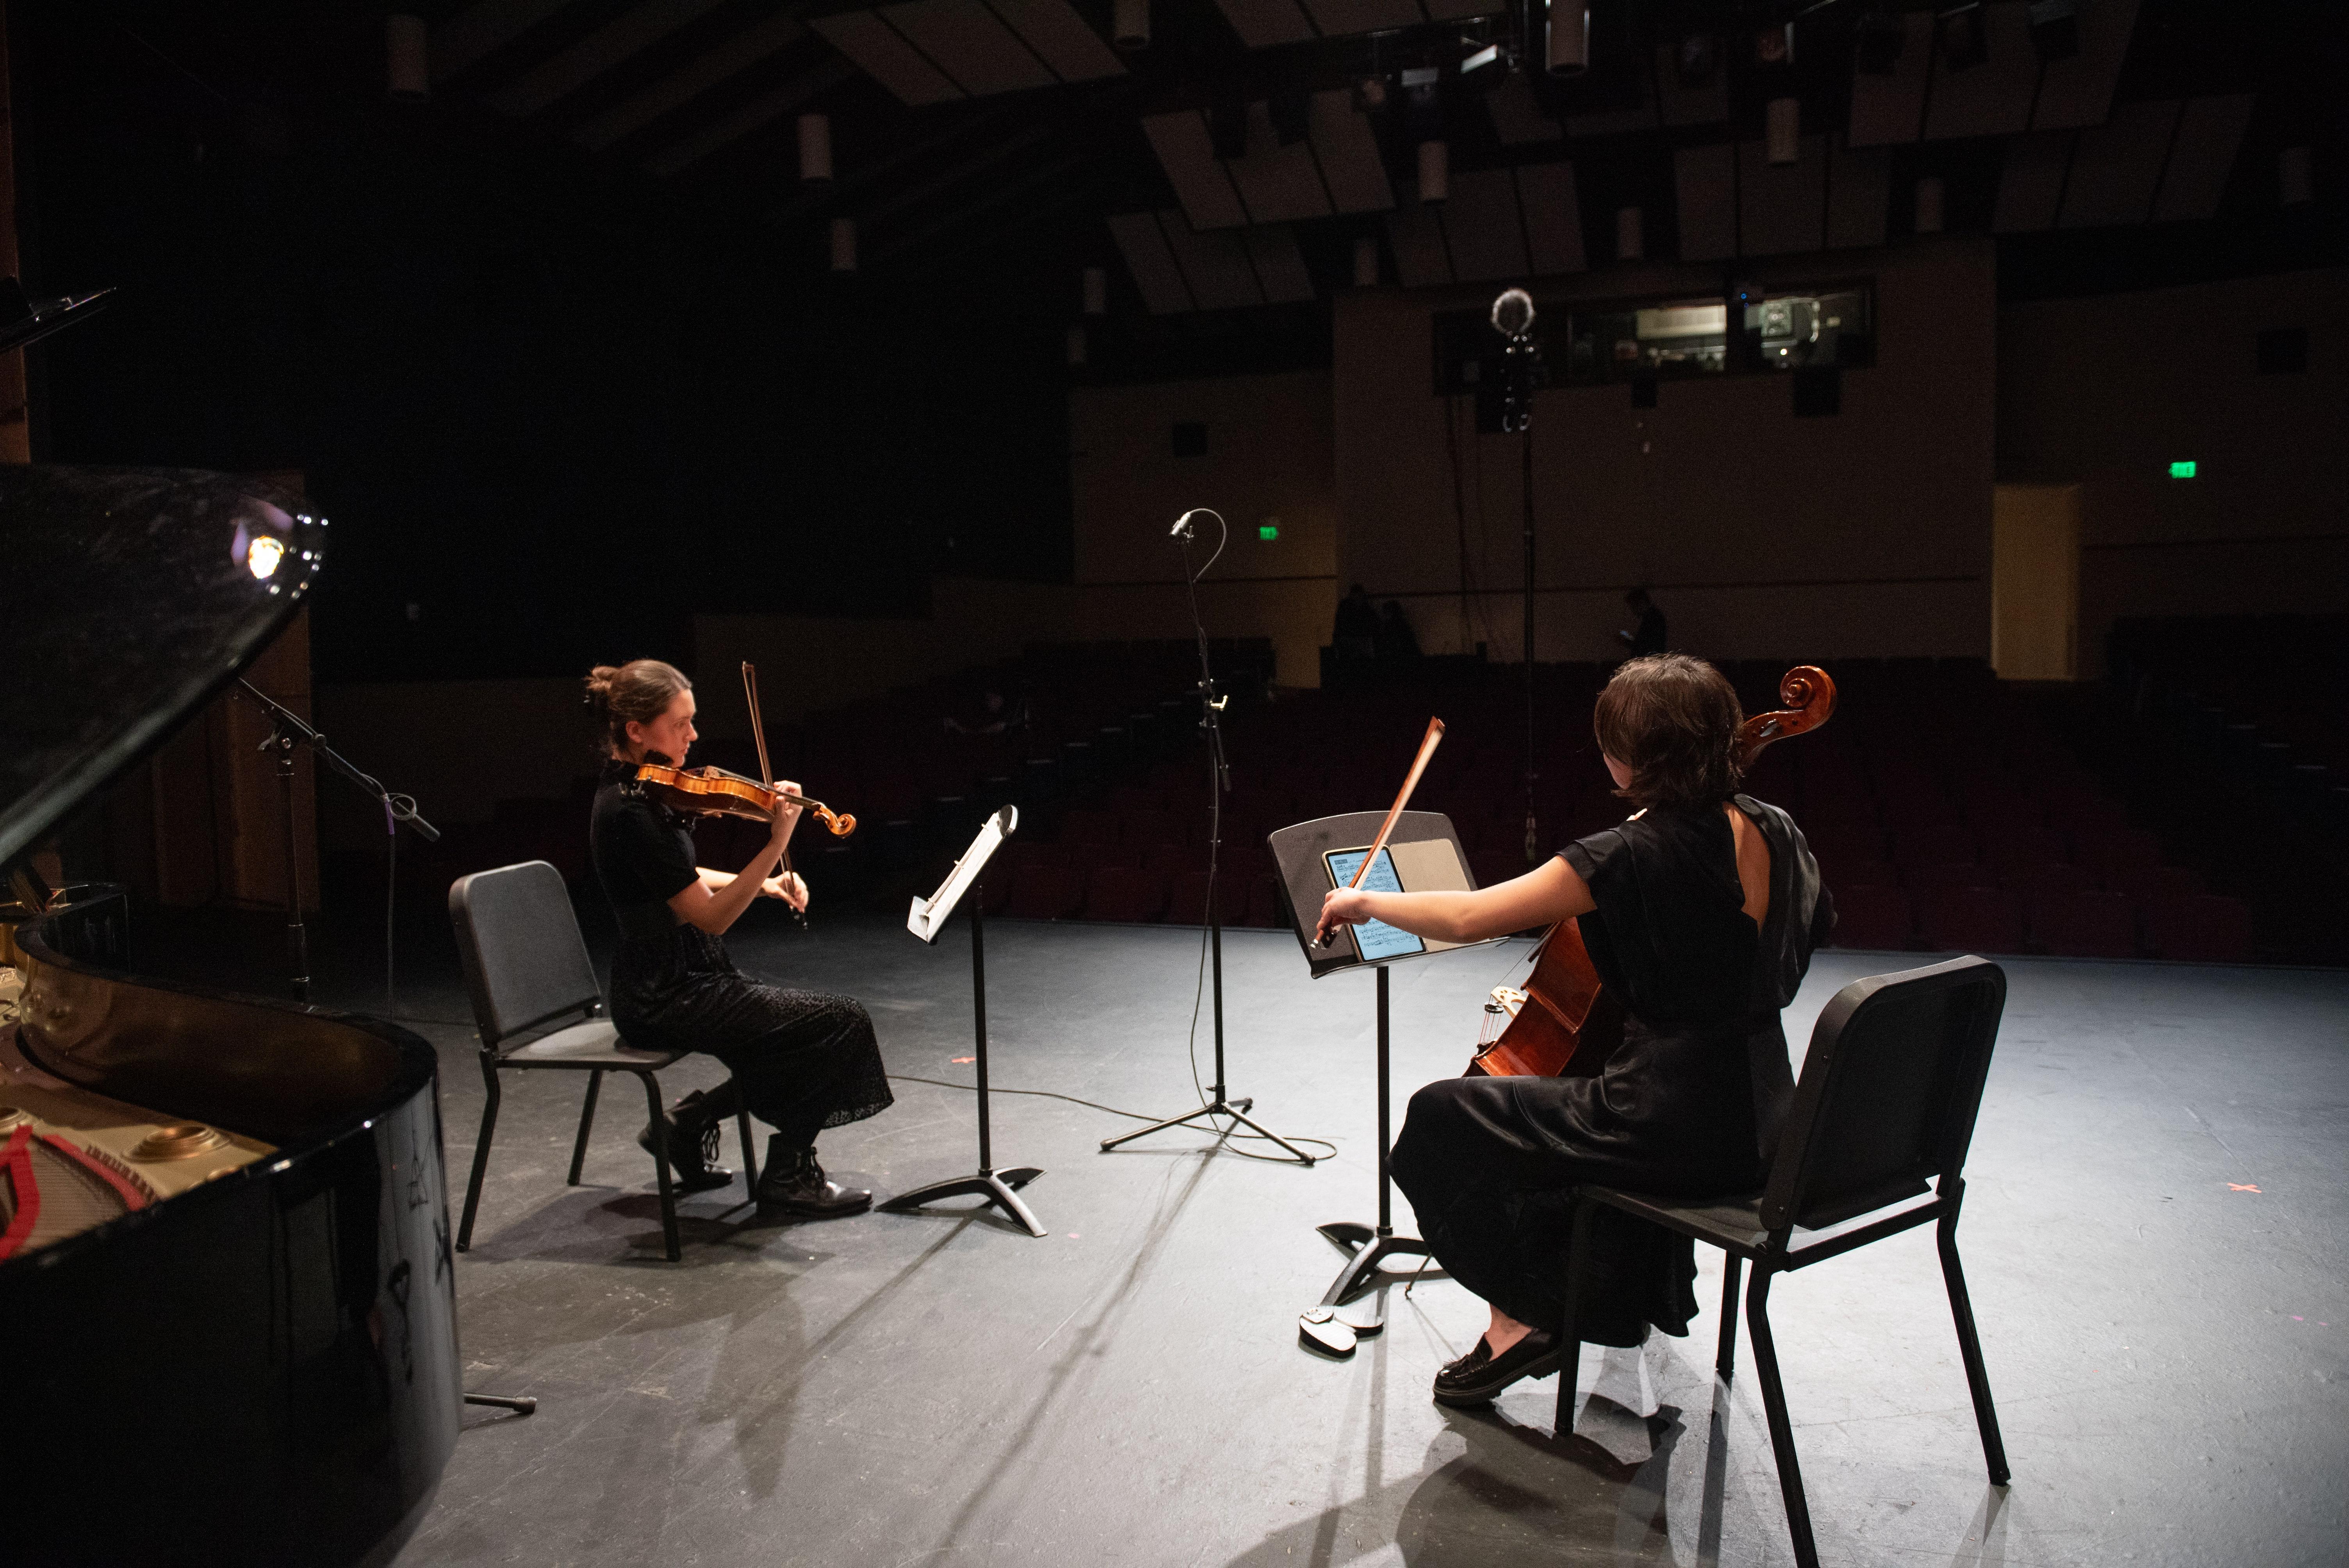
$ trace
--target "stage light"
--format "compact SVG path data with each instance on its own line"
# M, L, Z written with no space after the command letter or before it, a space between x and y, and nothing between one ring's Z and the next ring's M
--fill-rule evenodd
M1941 177L1925 176L1917 181L1914 190L1914 232L1920 234L1943 232L1945 222L1945 186Z
M1420 142L1417 150L1417 164L1419 196L1423 203L1437 203L1448 198L1448 150L1446 143L1437 139Z
M1986 61L1988 50L1981 0L1967 0L1962 4L1940 11L1937 17L1941 56L1951 71L1967 70Z
M1100 267L1086 267L1081 273L1081 312L1088 316L1105 316L1107 310L1106 295L1107 286L1106 269Z
M1676 48L1676 65L1678 79L1682 87L1692 88L1707 86L1713 80L1717 66L1717 49L1714 36L1708 33L1693 33L1682 36Z
M1277 542L1280 532L1278 518L1268 520L1258 526L1257 534L1260 541L1266 542Z
M1589 7L1579 0L1547 0L1547 24L1546 68L1551 76L1573 77L1584 74L1589 67Z
M1774 22L1757 28L1752 36L1755 65L1762 67L1785 67L1793 65L1795 57L1795 33L1793 22Z
M422 16L406 14L391 14L385 17L388 97L399 100L420 101L429 98L428 30Z
M254 536L246 547L245 564L255 580L266 580L274 574L286 552L285 542L273 535L264 533Z
M1908 34L1904 19L1899 14L1878 11L1863 15L1858 20L1855 42L1855 68L1860 74L1885 76L1893 74L1905 47Z
M1365 234L1355 238L1353 248L1353 281L1357 288L1370 288L1377 286L1381 280L1381 269L1379 245L1375 236Z
M2306 144L2282 149L2278 161L2280 204L2287 207L2311 204L2314 201L2313 159L2313 149Z
M2028 8L2028 26L2032 43L2040 58L2046 63L2074 58L2080 53L2075 0L2035 0Z
M1221 160L1236 160L1245 156L1247 150L1247 105L1236 100L1223 100L1210 105L1206 112L1213 155Z
M1765 112L1765 143L1767 162L1773 165L1792 165L1799 160L1800 137L1800 101L1794 97L1781 97L1768 101Z
M801 114L797 121L797 140L800 177L803 182L830 181L833 177L833 144L828 115L820 113Z
M2168 463L2168 475L2174 480L2189 480L2197 477L2198 466L2194 460L2178 460Z
M1134 53L1146 49L1151 42L1151 21L1150 0L1112 0L1112 43L1121 52Z
M1390 101L1389 83L1382 76L1371 75L1356 78L1352 85L1352 107L1356 113L1373 114L1385 110Z
M830 267L834 273L852 273L857 271L857 258L856 232L854 221L847 217L835 217L831 221L829 232Z
M1290 147L1305 139L1309 132L1310 112L1310 98L1304 90L1273 94L1268 105L1276 146Z
M1499 63L1501 57L1501 49L1498 44L1489 44L1467 56L1461 63L1460 73L1464 78L1468 78L1475 73ZM1484 85L1488 87L1493 84L1488 80ZM1495 77L1501 73L1495 72Z
M1628 206L1619 210L1616 215L1616 256L1619 261L1637 261L1644 258L1643 211L1636 206Z

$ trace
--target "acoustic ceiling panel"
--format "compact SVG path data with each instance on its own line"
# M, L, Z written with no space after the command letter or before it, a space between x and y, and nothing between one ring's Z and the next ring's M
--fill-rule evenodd
M2003 168L1992 222L1994 233L2038 232L2054 227L2075 136L2068 132L2046 132L2012 138L2005 144Z
M1199 309L1234 309L1264 303L1264 297L1241 233L1234 231L1195 232L1178 212L1164 211L1159 214L1162 231Z
M1299 140L1283 148L1276 143L1268 104L1260 101L1248 106L1249 131L1247 155L1226 163L1252 223L1283 222L1328 216L1332 209L1309 140Z
M1770 165L1764 142L1750 141L1738 144L1739 251L1747 257L1816 251L1823 246L1826 190L1826 141L1821 135L1801 137L1798 161L1789 165Z
M1204 117L1195 109L1143 117L1142 126L1193 227L1203 230L1241 226L1247 217L1222 162L1214 156L1212 140Z
M724 80L806 36L806 27L795 15L786 11L744 30L579 126L573 133L573 140L592 150L600 150L633 133Z
M916 107L965 98L964 91L939 71L874 11L852 11L811 19L810 26L849 59L907 105Z
M721 0L646 0L486 97L485 101L504 114L522 117L539 112L688 23L714 9Z
M1449 199L1440 213L1456 280L1464 282L1485 282L1525 277L1528 271L1526 240L1517 205L1516 185L1509 170L1452 173L1449 182Z
M2187 102L2180 119L2152 214L2157 222L2207 219L2216 215L2253 108L2253 94L2194 98Z
M429 70L432 81L442 82L458 75L570 4L572 0L481 0L477 3L431 28L429 36Z
M1519 166L1516 170L1520 207L1526 231L1528 271L1536 276L1580 272L1587 268L1574 165L1569 161Z
M978 0L907 0L880 8L880 15L968 93L980 97L1055 85L1052 72Z
M1485 96L1485 105L1501 143L1513 146L1558 141L1564 134L1561 127L1543 110L1528 80L1520 73L1510 73Z
M1246 47L1263 48L1309 40L1318 36L1297 0L1216 0L1217 5Z
M992 9L1063 82L1075 82L1100 79L1125 74L1125 67L1114 53L1065 0L989 0Z
M2106 125L2080 130L2063 201L2060 227L2074 228L2140 223L2148 219L2181 105L2173 99L2116 105Z
M1312 281L1292 229L1283 224L1249 228L1242 232L1248 255L1268 303L1307 303L1316 297Z
M1946 58L1937 59L1923 135L1927 140L2019 133L2027 128L2040 73L2040 60L2030 40L2025 4L2013 0L1982 7L1987 58L1967 68L1952 71Z
M2047 130L2080 128L2102 123L2108 116L2114 89L2131 37L2139 0L2078 0L2076 13L2080 53L2072 58L2048 64L2044 69L2032 124L2034 129Z
M1434 209L1417 201L1415 190L1405 189L1402 199L1386 219L1391 251L1395 258L1397 279L1405 287L1426 287L1450 284L1453 279L1443 231Z
M1323 36L1354 35L1417 26L1428 21L1417 0L1302 0L1316 25Z
M1829 164L1826 244L1828 249L1874 248L1886 242L1890 153L1881 149L1853 150L1831 144Z
M1902 47L1891 74L1877 75L1853 72L1847 140L1855 148L1914 142L1919 139L1932 62L1934 18L1930 9L1902 13L1906 30Z
M1716 123L1728 119L1727 69L1718 60L1720 50L1716 42L1716 63L1707 80L1693 86L1683 84L1679 75L1677 41L1658 46L1655 65L1661 119L1665 125L1693 125Z
M1681 259L1687 261L1725 260L1736 254L1737 246L1734 148L1725 143L1677 150L1675 156L1675 186Z
M1314 93L1310 105L1309 139L1334 209L1340 213L1383 211L1394 207L1395 200L1369 119L1351 108L1350 91L1342 88Z
M656 174L670 176L851 78L856 72L845 61L828 58L774 89L736 108L682 139L645 158L643 166Z
M1144 212L1111 215L1106 222L1148 310L1156 315L1180 314L1195 307L1155 214ZM1175 222L1181 222L1179 213L1171 215Z

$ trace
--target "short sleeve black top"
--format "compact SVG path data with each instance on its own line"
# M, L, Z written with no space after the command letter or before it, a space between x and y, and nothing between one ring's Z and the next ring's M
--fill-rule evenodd
M616 760L607 763L591 816L591 856L605 894L625 923L631 909L661 905L697 880L694 843L685 817L657 803L633 784L633 766Z

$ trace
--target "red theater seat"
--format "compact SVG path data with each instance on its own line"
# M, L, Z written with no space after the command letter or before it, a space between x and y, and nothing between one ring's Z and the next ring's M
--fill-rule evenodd
M1077 872L1056 866L1030 864L1019 867L1013 876L1007 913L1013 917L1049 920L1071 918L1077 913L1084 900L1084 881Z
M1175 841L1147 843L1141 849L1140 862L1143 868L1169 878L1182 872L1205 863L1206 855L1204 848Z
M1909 866L1904 872L1904 881L1912 890L1988 889L1998 885L1998 877L1992 868L1981 864L1951 862Z
M1066 811L1062 820L1060 837L1063 842L1072 844L1113 844L1120 841L1122 830L1119 817L1106 810L1080 808Z
M1906 870L1923 866L1970 863L1976 860L1977 849L1972 834L1962 827L1944 822L1929 825L1920 825L1896 831L1894 862Z
M2084 830L2078 839L2078 859L2096 871L2108 883L2127 872L2160 864L2161 848L2158 839L2151 832L2123 827L2108 827L2091 832Z
M1164 918L1170 923L1198 925L1206 923L1206 902L1208 879L1204 866L1180 871L1171 879L1169 901ZM1217 903L1227 920L1231 913L1232 898L1231 883L1228 879L1219 877Z
M1878 860L1828 861L1822 857L1820 862L1823 880L1837 888L1850 887L1894 888L1902 884L1897 871L1890 863Z
M2024 950L2024 928L2020 898L2003 890L1977 886L1944 886L1927 890L1919 896L1919 925L1926 944L1935 950L1988 954L2016 954Z
M1167 902L1167 884L1164 875L1132 867L1112 867L1095 870L1087 882L1085 913L1089 919L1131 923L1155 922L1164 912Z
M1123 829L1121 836L1124 842L1134 844L1180 843L1188 837L1188 824L1177 820L1172 813L1160 810L1126 809L1122 812Z
M2220 895L2168 895L2155 899L2145 907L2148 945L2157 956L2175 960L2211 962L2245 962L2253 957L2251 910L2241 900Z
M1833 890L1837 919L1831 939L1835 946L1884 950L1906 949L1911 945L1914 914L1910 894L1898 888L1854 886Z
M2044 952L2065 956L2125 958L2137 955L2136 903L2124 893L2080 891L2048 894L2033 902L2032 934L2034 944Z
M2163 865L2134 867L2116 872L2111 883L2114 888L2148 903L2155 900L2195 897L2206 894L2209 891L2200 873L2189 868Z
M1981 842L1983 858L1993 866L2003 868L2060 862L2068 859L2063 837L2043 827L2010 826L1990 828L1982 834Z
M2005 867L2000 872L2001 885L2023 894L2027 900L2090 890L2095 885L2095 880L2085 868L2065 861L2058 861Z

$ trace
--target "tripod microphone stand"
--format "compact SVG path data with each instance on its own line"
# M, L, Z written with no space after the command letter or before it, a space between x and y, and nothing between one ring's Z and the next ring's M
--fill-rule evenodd
M1208 1104L1102 1142L1102 1152L1158 1132L1221 1116L1275 1144L1303 1166L1313 1166L1316 1159L1249 1118L1253 1099L1229 1099L1226 1090L1219 913L1216 900L1223 798L1231 786L1220 721L1228 696L1218 696L1213 678L1207 638L1195 588L1206 569L1193 570L1191 547L1195 532L1195 520L1202 511L1224 524L1222 517L1209 509L1195 509L1178 519L1172 535L1181 542L1201 669L1197 690L1201 696L1209 768L1211 805L1209 869L1205 912L1210 954L1214 1054L1214 1072ZM1229 1136L1230 1129L1217 1129L1218 1137Z
M1543 380L1540 350L1532 334L1537 311L1529 295L1520 289L1509 289L1496 298L1491 311L1492 326L1508 339L1505 357L1502 432L1520 437L1523 568L1523 655L1525 662L1526 745L1524 779L1526 808L1523 851L1527 865L1536 863L1540 854L1536 803L1536 745L1535 614L1536 549L1533 445L1530 428L1535 391Z

